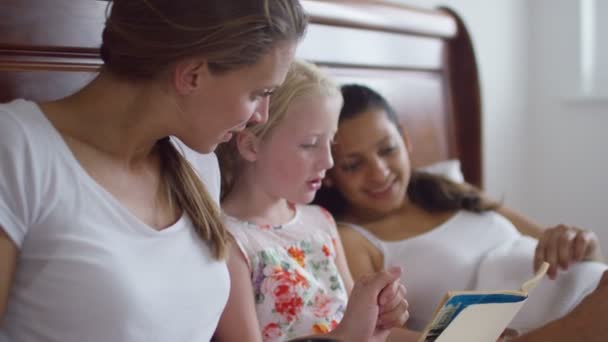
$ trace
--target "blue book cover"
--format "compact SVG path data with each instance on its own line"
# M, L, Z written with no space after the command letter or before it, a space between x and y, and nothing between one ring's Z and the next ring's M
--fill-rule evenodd
M448 292L436 310L434 315L423 332L419 342L435 342L465 309L478 307L480 308L485 304L512 304L525 302L528 297L529 291L534 288L545 274L548 268L548 263L544 263L532 278L527 281L522 285L520 290L476 291L452 291ZM485 316L479 314L475 314L475 322L479 321L477 325L484 326L484 319L489 324L488 329L498 329L495 331L490 331L490 336L494 333L499 336L519 309L520 305L508 310L503 311L499 310L491 313L498 316L491 317ZM474 335L470 332L471 325L462 327L458 326L458 331L464 331L464 335ZM494 327L493 324L502 325ZM455 326L450 329L454 330Z

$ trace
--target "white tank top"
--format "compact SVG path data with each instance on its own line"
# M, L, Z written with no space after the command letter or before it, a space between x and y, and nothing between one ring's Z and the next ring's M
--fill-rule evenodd
M532 264L536 243L535 239L521 235L512 223L498 213L491 211L480 214L466 211L460 211L447 221L429 232L404 240L391 242L381 240L362 227L351 224L345 224L361 234L380 250L384 257L384 266L401 266L404 270L402 280L408 291L407 298L410 305L410 318L407 325L414 330L421 330L431 318L436 307L447 291L460 290L519 289L522 283L532 275ZM546 278L537 288L510 326L520 330L526 330L537 327L566 313L596 287L607 265L598 263L587 262L577 264L566 273L562 273L555 282Z

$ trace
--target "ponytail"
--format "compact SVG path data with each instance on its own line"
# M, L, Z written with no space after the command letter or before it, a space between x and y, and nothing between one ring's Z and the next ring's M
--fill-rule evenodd
M210 242L215 259L222 259L226 256L228 236L227 232L223 224L218 206L212 199L198 175L187 160L177 150L168 136L157 142L156 147L160 156L163 181L168 192L171 206L177 205L185 211L191 219L198 235L205 241Z

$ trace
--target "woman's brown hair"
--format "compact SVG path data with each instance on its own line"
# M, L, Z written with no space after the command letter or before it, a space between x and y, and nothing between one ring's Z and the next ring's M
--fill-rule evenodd
M254 64L263 56L282 42L298 41L303 35L307 24L307 18L298 0L113 0L109 6L109 13L103 33L100 52L104 63L102 71L130 81L149 81L164 77L175 63L189 57L204 57L211 71L219 74ZM228 235L222 222L219 209L211 198L196 172L185 158L176 149L170 138L166 137L158 141L156 148L161 158L164 186L169 192L171 202L183 209L190 217L200 237L211 244L215 257L219 259L225 257Z
M470 185L454 182L441 176L419 171L413 170L407 189L407 196L414 203L426 210L431 211L465 210L479 212L496 209L499 204L483 198L479 190ZM339 123L345 120L351 119L371 110L379 109L385 112L389 120L402 131L396 114L393 108L380 94L365 86L354 84L341 86L344 103L339 118ZM335 186L330 187L324 186L317 193L314 203L324 207L338 218L344 215L349 205L347 200Z

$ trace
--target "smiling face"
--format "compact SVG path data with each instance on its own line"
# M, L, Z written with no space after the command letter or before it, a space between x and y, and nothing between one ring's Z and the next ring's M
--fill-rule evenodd
M316 192L320 187L326 171L334 165L331 154L331 143L337 128L339 112L342 104L342 100L338 93L334 95L325 95L313 94L297 98L290 103L284 118L259 144L254 168L255 172L255 178L270 196L278 198L283 198L292 203L309 203L313 199Z
M200 152L204 153L213 151L219 143L230 140L234 133L241 130L249 123L257 123L266 121L268 117L269 96L275 88L283 82L294 56L295 43L286 43L275 48L261 58L256 64L223 73L217 74L204 70L197 74L198 79L196 89L186 96L181 97L179 105L181 110L179 118L181 125L179 138L190 147Z
M328 175L328 179L346 199L349 203L351 212L371 213L375 215L388 213L402 206L406 197L407 186L411 175L411 168L408 149L398 127L388 117L385 111L381 109L369 109L351 118L342 120L335 138L334 154L335 166Z

